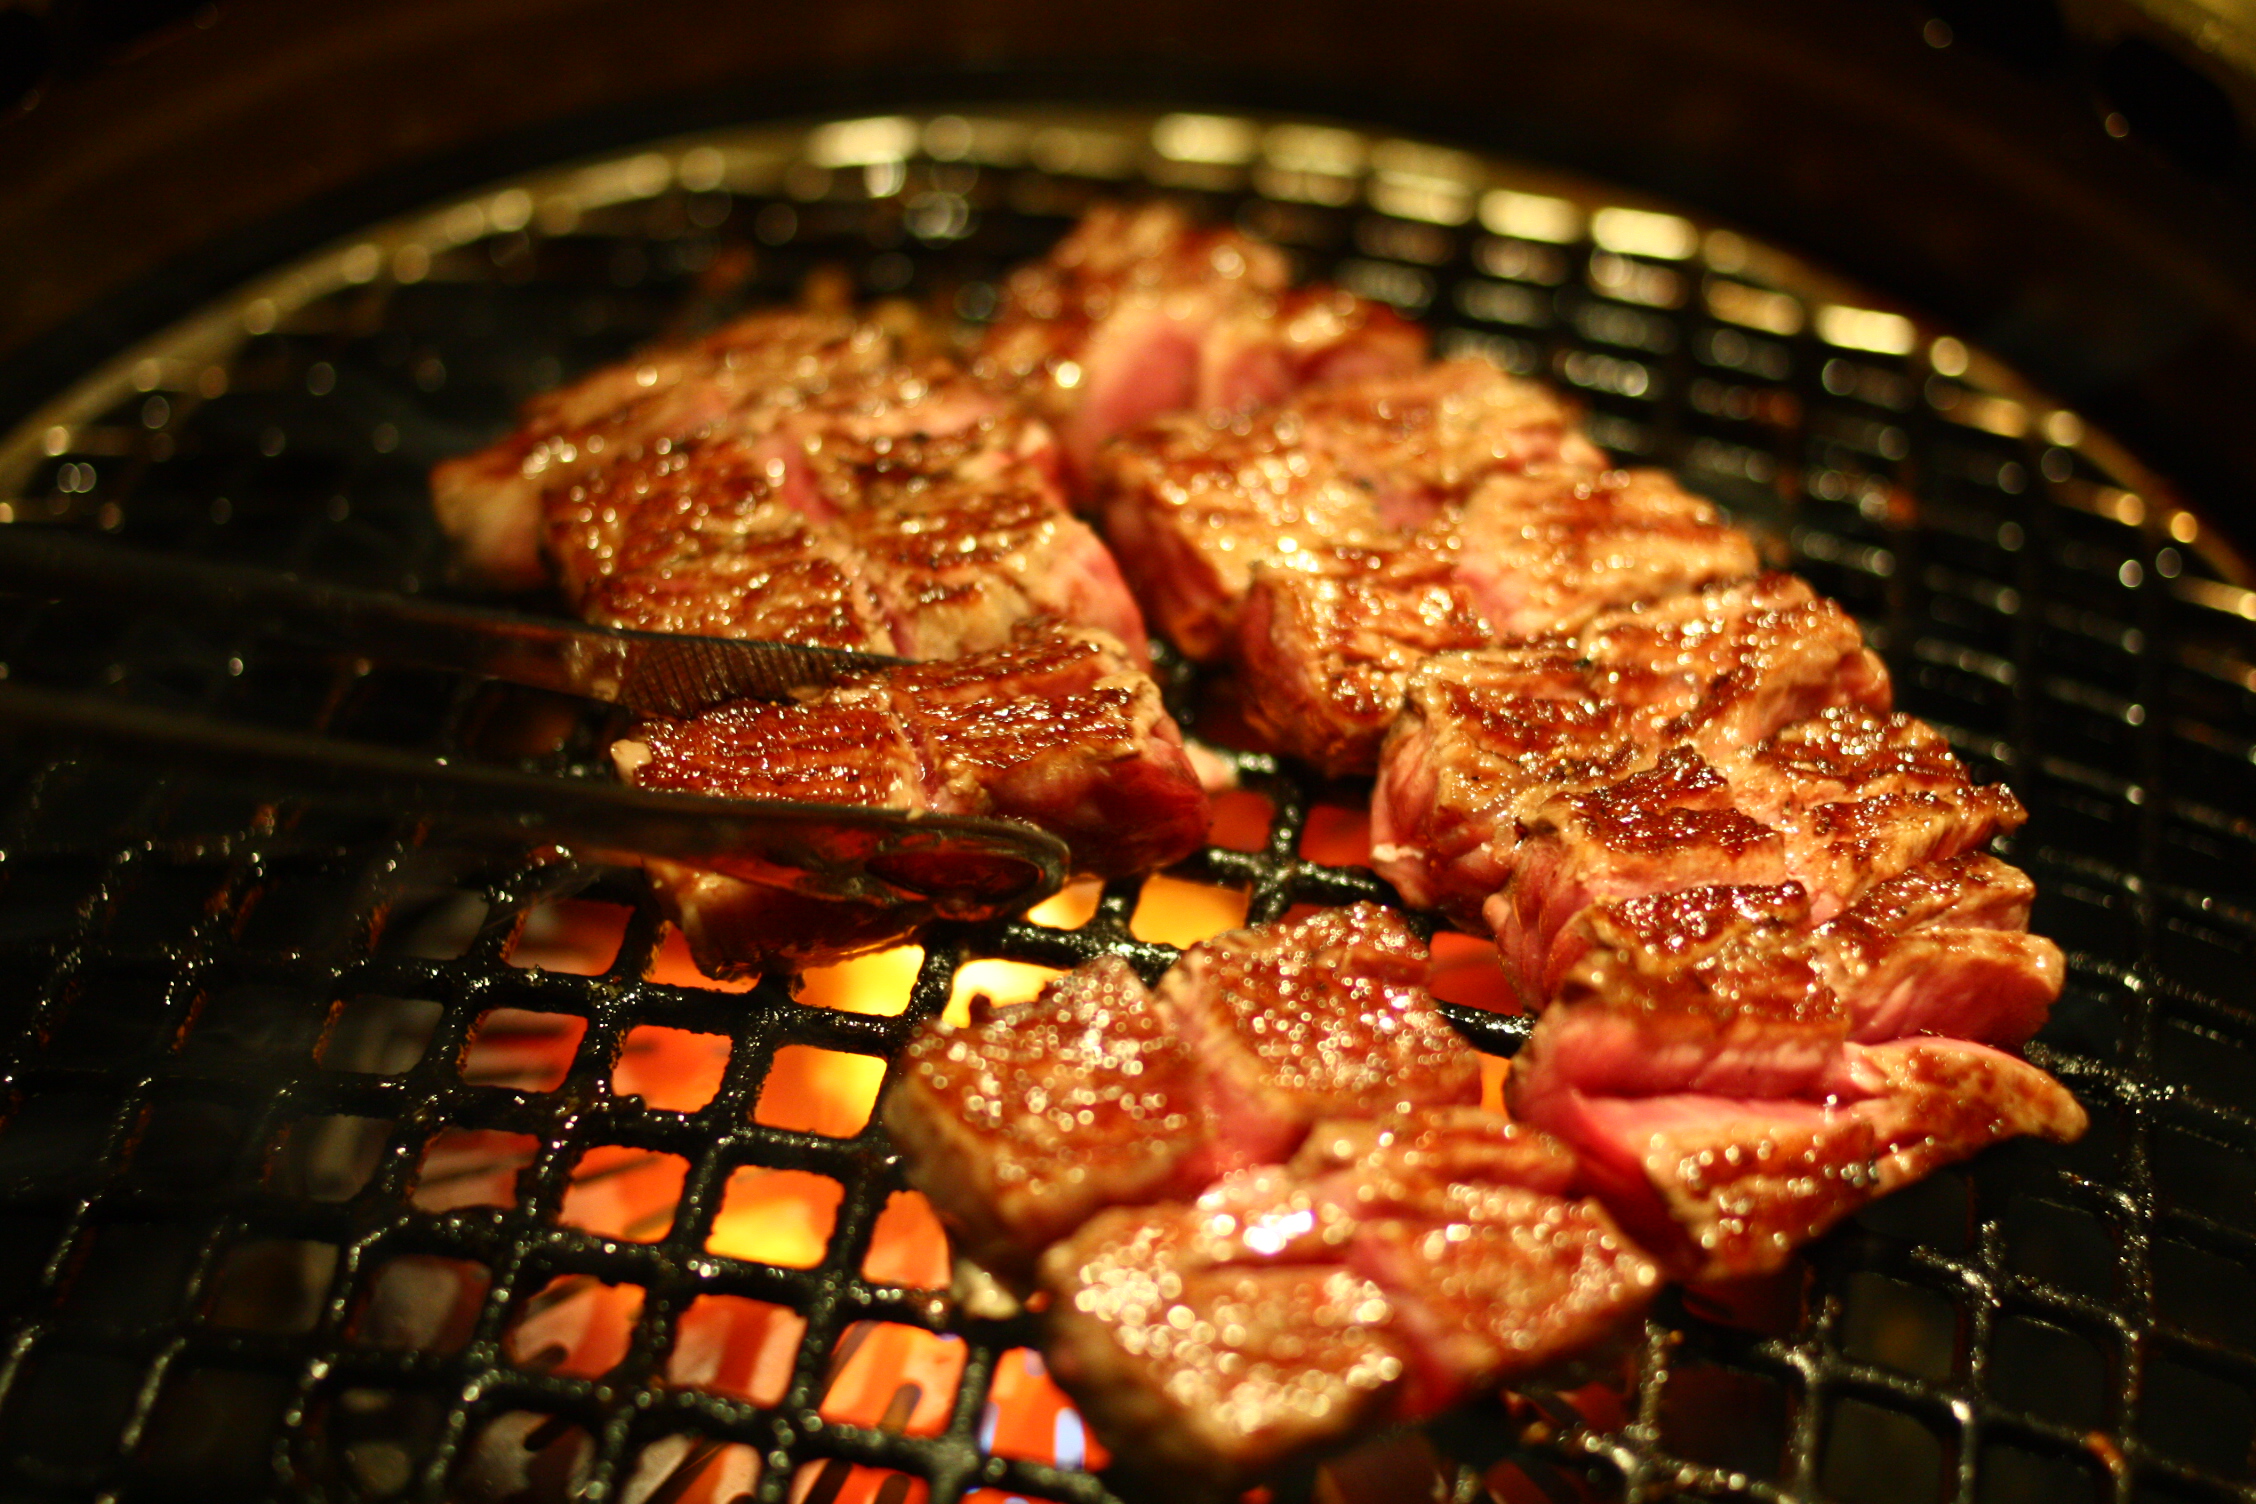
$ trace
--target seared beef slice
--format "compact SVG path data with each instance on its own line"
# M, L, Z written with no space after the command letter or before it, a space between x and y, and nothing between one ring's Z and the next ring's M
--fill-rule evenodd
M889 667L784 705L749 701L720 706L687 721L647 721L612 749L622 774L638 787L1022 819L1064 837L1080 871L1111 876L1162 866L1194 851L1204 839L1209 807L1152 681L1112 640L1094 632L1026 627L1002 650L947 661ZM653 862L659 893L687 935L700 965L718 974L784 957L834 956L898 938L923 917L910 911L819 905L760 885Z
M1124 436L1098 458L1097 493L1104 529L1153 625L1192 658L1208 662L1229 654L1257 567L1348 576L1362 566L1336 550L1396 549L1456 508L1489 475L1560 465L1595 470L1604 459L1575 429L1573 412L1542 388L1511 378L1484 360L1465 357L1415 371L1311 390L1281 405L1229 420L1194 411L1169 416Z
M975 364L977 374L1042 414L1062 437L1071 474L1083 477L1104 441L1163 412L1232 413L1272 403L1307 385L1410 370L1425 358L1426 334L1384 307L1328 287L1293 288L1283 252L1229 229L1197 226L1171 205L1098 206L1044 258L1011 273Z
M1216 1184L1193 1205L1109 1211L1051 1250L1042 1263L1052 1370L1133 1470L1203 1493L1241 1485L1296 1451L1342 1445L1377 1424L1424 1418L1462 1399L1599 1352L1639 1314L1658 1283L1655 1271L1594 1204L1565 1194L1574 1165L1555 1143L1492 1114L1463 1108L1370 1120L1319 1123L1289 1167L1243 1171Z
M591 621L646 630L769 638L934 658L1001 647L1019 621L1041 615L1107 630L1142 657L1142 621L1107 551L1064 504L1055 442L1044 425L944 360L910 355L892 332L840 316L772 311L747 318L696 344L648 353L531 403L519 430L485 451L441 464L432 478L439 516L474 570L507 583L530 584L551 568L570 603Z
M967 1028L930 1024L911 1047L909 1073L887 1102L886 1122L907 1156L909 1173L959 1236L959 1249L1006 1274L1028 1269L1041 1248L1101 1206L1189 1197L1227 1169L1282 1161L1318 1119L1478 1101L1478 1058L1447 1028L1424 990L1425 949L1399 915L1361 905L1216 937L1189 950L1148 999L1116 962L1095 962L1053 985L1039 1001ZM1131 1148L1118 1140L1131 1118L1145 1140ZM989 1165L976 1173L959 1167L974 1157L972 1144Z

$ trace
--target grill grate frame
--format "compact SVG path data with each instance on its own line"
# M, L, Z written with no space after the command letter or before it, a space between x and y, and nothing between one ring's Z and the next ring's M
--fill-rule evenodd
M87 524L128 541L406 591L446 588L421 478L430 461L488 438L523 396L641 344L798 291L810 274L981 315L999 269L1041 250L1090 197L1157 187L1281 241L1305 263L1581 395L1598 441L1630 458L1679 466L1859 614L1897 672L1904 705L1938 723L1985 776L2008 776L2034 816L2009 853L2040 881L2036 927L2069 948L2069 990L2035 1051L2093 1110L2083 1146L2011 1145L1869 1209L1762 1290L1664 1299L1633 1359L1633 1383L1484 1407L1432 1429L1453 1498L2211 1499L2255 1497L2256 1111L2256 600L2231 549L2126 458L1963 344L1743 238L1608 193L1427 146L1288 122L1051 113L854 121L708 135L529 177L360 236L119 357L0 443L9 520ZM1092 1475L982 1452L978 1422L999 1361L1031 1339L1023 1323L976 1321L860 1275L871 1227L898 1185L879 1129L833 1138L755 1121L776 1051L798 1045L886 1060L974 957L1061 967L1110 951L1155 974L1174 952L1135 933L1136 883L1115 884L1076 930L1023 922L937 929L897 1014L812 1007L770 978L743 995L651 980L663 935L635 874L451 846L443 831L256 797L163 770L16 758L0 770L0 1068L9 1090L0 1141L0 1477L24 1497L450 1497L489 1423L527 1413L579 1430L590 1497L629 1497L642 1451L680 1434L749 1446L766 1460L754 1498L779 1501L832 1459L924 1479L933 1497L1107 1498ZM0 655L14 678L576 776L600 776L601 725L526 692L314 657L230 625L1 602ZM1386 893L1368 873L1303 857L1312 824L1357 795L1244 755L1242 773L1272 809L1254 850L1213 847L1175 875L1246 890L1251 919ZM937 1436L824 1422L831 1365L863 1321L946 1330L965 1339L962 1381ZM791 1307L807 1321L784 1397L766 1408L662 1381L681 1315L698 1296L734 1294ZM712 1254L704 1242L741 1165L814 1172L842 1186L822 1262L802 1271ZM543 1373L511 1359L505 1334L556 1275L639 1285L644 1300L623 1360L601 1379ZM404 1256L460 1259L488 1272L477 1315L449 1354L384 1350L358 1332L370 1282ZM558 1225L578 1156L601 1145L680 1157L686 1178L670 1227L648 1243ZM728 1062L713 1100L690 1114L657 1111L611 1085L629 1031L649 1024L725 1036ZM461 1128L531 1136L513 1206L431 1213L412 1200L431 1141ZM541 1091L465 1080L481 1019L504 1007L583 1025L562 1082ZM552 906L569 900L624 916L618 952L591 975L518 965ZM382 1124L357 1188L285 1135L341 1119ZM411 1003L430 1036L404 1070L337 1069L376 1048L355 1032ZM895 1499L901 1487L832 1472L813 1492ZM1195 717L1207 687L1177 673L1174 702Z

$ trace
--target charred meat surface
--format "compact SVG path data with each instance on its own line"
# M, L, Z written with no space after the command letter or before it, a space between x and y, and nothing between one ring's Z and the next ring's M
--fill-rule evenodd
M2027 933L2028 879L1981 849L2024 818L2010 792L1974 785L1937 731L1891 709L1887 676L1846 614L1789 578L1766 576L1596 616L1581 630L1435 658L1413 671L1374 797L1374 856L1405 895L1493 933L1515 993L1538 1020L1508 1082L1514 1114L1570 1143L1604 1202L1679 1275L1706 1279L1764 1273L1850 1210L1928 1169L2020 1132L2073 1138L2082 1112L2051 1078L1988 1046L2018 1047L2041 1025L2063 979L2059 948ZM1987 1104L1981 1111L1941 1111L1946 1099Z
M1602 469L1604 457L1578 433L1573 412L1543 388L1512 378L1485 360L1463 357L1414 371L1314 389L1277 406L1234 418L1216 418L1195 410L1164 417L1115 441L1099 458L1096 486L1101 522L1153 624L1191 658L1209 662L1229 654L1257 567L1351 576L1364 560L1334 550L1391 550L1457 507L1489 475L1552 466Z
M1661 472L1555 470L1529 474L1497 473L1396 548L1312 550L1306 560L1257 568L1239 622L1235 659L1245 683L1249 722L1280 750L1335 774L1373 772L1414 670L1437 653L1574 630L1605 609L1676 597L1710 584L1753 576L1760 562L1748 537Z
M1188 1198L1226 1170L1283 1161L1317 1120L1478 1101L1478 1060L1439 1016L1423 987L1426 952L1401 916L1365 904L1216 937L1190 949L1150 993L1118 962L1096 962L1049 986L1037 1001L966 1027L930 1025L908 1047L909 1071L886 1102L885 1120L917 1183L957 1235L958 1251L1007 1277L1022 1278L1040 1250L1104 1206Z
M1042 1259L1051 1369L1138 1474L1207 1495L1243 1485L1297 1452L1345 1445L1379 1424L1426 1418L1463 1399L1597 1353L1644 1309L1658 1274L1595 1204L1568 1193L1574 1163L1554 1142L1477 1108L1316 1125L1290 1165L1242 1171L1215 1184L1194 1203L1108 1211Z
M1144 626L1108 551L1066 507L1047 428L942 359L908 357L892 332L838 316L770 312L745 319L697 344L608 369L530 406L520 430L484 452L442 464L433 476L440 517L474 570L504 583L529 583L551 568L568 601L589 620L643 630L761 637L930 658L1001 647L1017 622L1040 615L1101 628L1141 655Z
M1580 630L1431 658L1410 674L1402 714L1389 733L1372 802L1375 864L1415 906L1440 908L1468 927L1479 927L1481 906L1506 883L1522 822L1553 797L1588 792L1648 770L1671 748L1723 757L1836 704L1885 713L1890 701L1886 673L1847 614L1790 576L1770 574L1644 605L1602 612Z
M1172 205L1095 207L1044 259L1016 270L1004 283L996 317L986 332L974 368L985 381L1022 399L1062 436L1069 473L1085 477L1100 447L1111 437L1166 412L1236 413L1271 404L1305 386L1410 370L1425 359L1426 333L1382 306L1329 287L1294 288L1284 253L1231 229L1198 226Z
M1080 870L1110 876L1162 866L1195 850L1204 839L1209 807L1153 682L1116 642L1095 631L1022 626L1007 647L965 658L887 668L783 704L747 701L723 705L687 721L650 720L612 748L622 776L643 788L1021 819L1066 838ZM901 926L884 931L880 916L841 917L842 936L807 918L804 900L773 914L763 886L665 868L658 887L702 965L718 974L777 956L813 957L867 948L872 924L883 938L899 938Z

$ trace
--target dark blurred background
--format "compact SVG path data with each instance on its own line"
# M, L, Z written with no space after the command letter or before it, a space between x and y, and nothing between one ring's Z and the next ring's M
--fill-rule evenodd
M1674 199L1834 267L1956 326L2125 441L2248 545L2256 446L2244 441L2256 382L2256 8L2220 0L1839 0L1434 0L1412 9L1323 0L1103 4L1085 0L827 0L819 5L630 0L0 0L0 424L12 420L106 355L250 273L374 218L508 171L673 130L819 112L1041 98L1271 109L1385 124L1598 176Z

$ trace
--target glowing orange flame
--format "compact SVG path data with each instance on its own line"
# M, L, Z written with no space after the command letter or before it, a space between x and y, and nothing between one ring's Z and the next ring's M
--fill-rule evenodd
M889 1323L861 1323L840 1338L819 1407L827 1421L923 1435L939 1434L953 1411L967 1353L960 1338ZM806 1326L791 1310L740 1296L702 1296L681 1315L664 1380L768 1406L782 1401ZM745 1166L731 1175L706 1246L712 1253L791 1269L822 1263L844 1192L835 1180L801 1171ZM567 1275L529 1299L504 1339L511 1362L591 1378L620 1361L642 1306L641 1290ZM844 1139L868 1125L885 1072L882 1059L790 1044L775 1051L752 1112L759 1124ZM990 1455L1097 1469L1109 1460L1032 1350L1014 1349L997 1364L979 1426L981 1445ZM653 1241L669 1228L687 1166L679 1157L617 1147L591 1149L576 1166L561 1220L608 1237ZM714 1099L730 1059L727 1037L646 1024L627 1034L611 1084L659 1111L695 1112ZM482 1020L465 1068L473 1077L536 1092L560 1086L585 1027L579 1019L499 1010ZM430 1210L513 1201L515 1171L530 1160L538 1142L520 1135L464 1132L440 1136L427 1156L417 1202ZM645 1448L625 1496L639 1499L662 1487L676 1504L718 1504L754 1487L760 1462L750 1449L684 1434ZM896 1192L879 1215L861 1274L875 1284L944 1290L952 1272L944 1230L921 1194ZM912 944L804 972L795 993L807 1005L887 1017L904 1012L926 953ZM1248 893L1156 875L1143 885L1129 930L1147 941L1185 947L1246 922ZM525 929L512 961L591 975L611 965L623 933L624 911L608 904L555 903ZM792 1480L794 1501L819 1493L834 1504L916 1504L928 1495L922 1481L880 1469L813 1462ZM1448 935L1436 943L1433 982L1438 995L1477 1006L1510 1008L1491 945ZM945 1016L965 1022L977 997L1001 1007L1031 1000L1057 970L988 958L958 968ZM1303 833L1301 855L1326 863L1368 862L1368 821L1357 812L1320 806ZM1224 797L1215 839L1240 850L1262 846L1271 814L1266 799L1244 793ZM1077 883L1029 913L1031 921L1069 930L1089 921L1102 897L1100 884ZM678 935L668 932L649 977L666 985L743 990L751 981L716 982L696 972ZM1498 1106L1506 1062L1488 1060L1485 1097ZM987 1488L966 1496L974 1504L1012 1504L1023 1496Z

